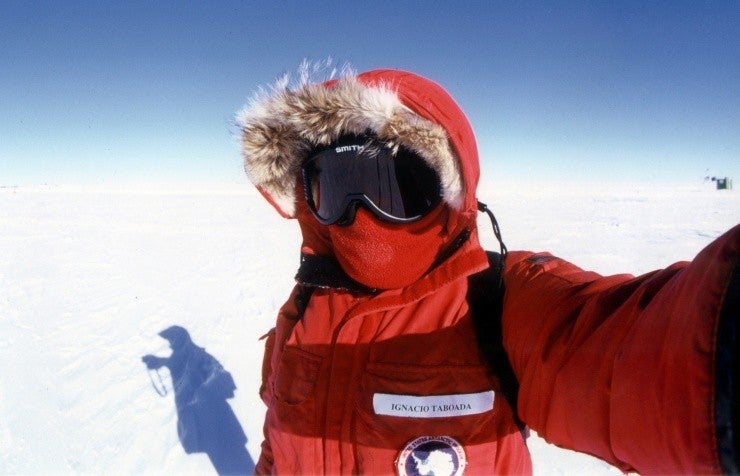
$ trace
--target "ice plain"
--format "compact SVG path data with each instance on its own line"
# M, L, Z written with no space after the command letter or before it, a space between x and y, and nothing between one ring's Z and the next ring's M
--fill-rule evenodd
M263 346L259 338L271 327L277 311L289 294L298 262L300 238L296 222L280 218L251 186L114 188L108 187L0 187L0 469L0 474L210 474L214 470L205 454L186 455L178 442L173 396L158 397L140 357L145 354L167 355L169 348L156 333L173 324L187 328L196 343L218 359L233 376L238 388L230 403L248 437L247 449L254 459L258 458L264 407L258 397ZM716 191L712 183L699 181L687 184L481 184L478 195L497 215L508 248L548 251L602 274L628 273L640 274L691 258L712 240L740 221L740 194L732 190ZM536 474L619 474L616 469L596 459L554 447L533 436L530 442ZM481 240L487 249L497 248L487 217L479 215Z

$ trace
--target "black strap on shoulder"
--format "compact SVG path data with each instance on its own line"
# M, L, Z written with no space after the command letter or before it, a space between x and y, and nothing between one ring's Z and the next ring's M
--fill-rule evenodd
M517 403L519 384L503 345L502 326L502 316L504 293L504 284L501 276L502 262L500 253L487 251L490 267L485 270L470 276L467 299L476 332L479 347L493 373L498 377L501 387L501 391L507 400L514 414L514 419L526 439L526 425L519 419L517 411Z
M302 319L311 297L316 288L315 286L310 286L299 284L299 289L295 296L294 301L297 311L296 316L296 320L300 320Z

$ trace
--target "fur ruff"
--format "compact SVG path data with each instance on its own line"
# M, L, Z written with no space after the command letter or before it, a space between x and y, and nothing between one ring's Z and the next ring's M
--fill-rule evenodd
M253 184L266 193L281 211L291 217L295 215L296 184L302 161L315 146L327 145L345 134L362 134L369 130L392 149L403 146L416 152L437 172L441 181L444 201L458 211L465 200L459 160L453 151L444 128L420 116L402 104L396 92L387 84L364 85L353 72L349 72L332 83L310 82L304 73L298 85L290 87L287 77L280 81L268 92L262 91L236 118L241 131L241 142L246 174Z

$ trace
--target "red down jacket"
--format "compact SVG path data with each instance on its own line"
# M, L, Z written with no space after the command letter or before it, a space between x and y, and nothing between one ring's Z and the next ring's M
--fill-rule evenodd
M499 385L496 369L488 366L477 345L467 297L468 277L489 266L475 227L479 167L474 135L464 115L442 87L411 73L381 70L324 83L283 84L248 108L240 117L246 169L252 181L283 216L297 218L303 234L302 262L297 284L267 338L261 395L267 407L264 444L256 472L285 474L352 473L367 474L422 473L432 468L454 474L531 473L529 452ZM547 254L509 252L504 277L506 289L502 319L504 344L520 386L518 405L520 418L550 442L597 456L623 468L646 473L713 473L737 470L738 390L737 336L740 227L736 227L704 250L695 260L639 277L625 275L602 277ZM439 125L445 130L462 184L459 197L453 184L445 198L449 213L445 230L451 238L464 237L444 260L411 285L399 289L369 290L353 283L336 263L331 238L306 210L297 176L306 141L330 140L356 122L380 135L399 134L398 117L407 122ZM393 96L371 111L332 122L333 107L358 105L367 90ZM321 131L303 131L307 110L333 126Z

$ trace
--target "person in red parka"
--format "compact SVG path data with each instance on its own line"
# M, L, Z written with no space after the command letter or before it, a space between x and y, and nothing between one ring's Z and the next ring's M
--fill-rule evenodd
M503 347L519 386L518 399L510 403L504 396L502 370L486 358L478 341L470 297L471 277L489 268L489 260L477 237L479 163L474 133L463 112L440 85L412 73L395 70L376 70L358 74L348 71L333 79L314 82L305 74L297 84L284 81L257 96L239 115L242 151L248 177L282 216L297 219L302 233L301 259L295 286L266 341L261 397L267 406L264 443L256 471L262 474L470 474L531 473L532 465L519 419L551 443L597 456L621 468L642 473L713 473L738 471L738 307L740 227L731 229L692 260L641 276L600 276L546 253L509 251L501 271L505 288L500 319Z

